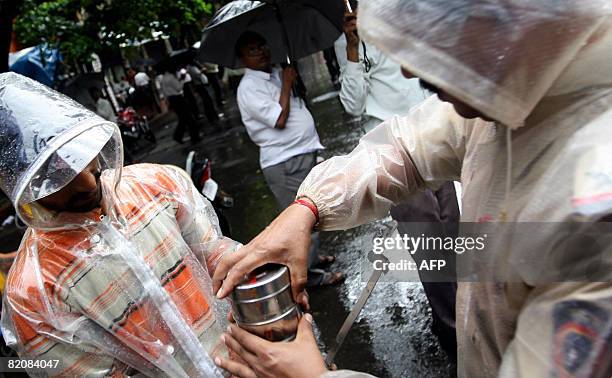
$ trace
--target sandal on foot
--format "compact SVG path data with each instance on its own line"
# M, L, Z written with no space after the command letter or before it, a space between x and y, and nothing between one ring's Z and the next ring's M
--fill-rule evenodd
M339 272L325 272L321 281L318 286L328 286L335 285L340 283L345 280L345 276L343 273Z
M318 257L318 262L316 263L317 267L322 267L330 265L335 262L336 258L334 256L328 255L321 255L319 256Z

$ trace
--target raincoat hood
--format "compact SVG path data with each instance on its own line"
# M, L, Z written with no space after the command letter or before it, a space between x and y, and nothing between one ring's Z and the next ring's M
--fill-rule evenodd
M375 45L415 75L438 87L488 116L514 129L525 124L527 118L546 97L569 95L574 99L587 93L591 94L596 87L609 87L612 81L612 4L608 0L560 1L545 0L541 1L511 0L494 1L482 0L361 0L358 22L360 34L367 41Z
M21 217L32 226L25 234L7 279L2 308L2 334L8 345L16 349L21 358L32 360L39 358L58 361L58 371L27 371L32 376L50 375L99 377L120 376L184 377L219 377L223 374L213 363L214 356L227 355L227 351L219 339L224 328L227 307L213 296L211 278L220 259L240 246L222 236L213 207L195 188L188 175L175 167L147 164L132 165L122 170L122 145L117 126L104 120L66 97L17 74L1 74L0 79L0 185L11 198ZM51 212L35 202L62 188L95 159L101 171L100 184L104 217L98 209L87 213Z
M69 98L35 81L15 73L2 73L0 77L0 187L11 199L20 217L32 227L42 229L53 229L65 227L85 221L85 217L61 217L37 204L36 201L58 191L68 184L92 161L97 158L101 169L104 174L114 175L115 187L119 179L123 153L120 135L116 125L105 120Z

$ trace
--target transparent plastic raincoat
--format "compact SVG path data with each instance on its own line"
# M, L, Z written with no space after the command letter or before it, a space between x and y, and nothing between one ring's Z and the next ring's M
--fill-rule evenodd
M210 276L221 256L236 249L238 244L222 236L212 207L194 188L188 176L177 167L142 164L122 168L122 144L117 126L104 120L66 97L19 74L0 74L0 186L10 197L19 215L29 226L8 277L2 315L2 330L7 343L18 350L20 357L46 362L34 366L53 366L47 362L58 360L56 369L27 371L32 375L91 376L122 376L133 375L187 377L210 377L223 375L212 363L215 354L227 352L219 340L226 317L223 307L213 298ZM35 201L58 191L71 181L93 161L101 171L102 208L86 213L52 212Z
M488 257L510 280L496 280L495 271L483 271L478 282L460 282L457 297L458 373L464 377L500 376L505 377L608 377L612 375L612 244L601 244L596 267L604 273L595 280L568 280L553 267L579 265L592 258L578 243L561 253L558 247L567 245L576 236L558 233L565 224L587 229L611 220L612 208L612 3L607 0L562 1L484 0L360 0L359 34L414 74L498 122L459 118L453 107L433 96L412 110L407 117L390 119L363 137L356 149L346 156L332 158L313 169L297 194L310 197L319 208L321 230L346 229L386 215L391 205L426 187L434 189L443 181L460 180L463 187L463 222L539 222L528 240L507 237ZM339 371L329 376L352 376L358 373Z

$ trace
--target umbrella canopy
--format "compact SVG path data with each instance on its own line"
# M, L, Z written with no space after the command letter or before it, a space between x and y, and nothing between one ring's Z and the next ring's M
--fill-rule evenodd
M344 6L342 0L271 0L263 1L238 0L229 3L218 11L204 31L199 51L199 60L216 63L231 68L240 68L242 65L234 50L235 43L242 33L246 31L253 31L259 33L265 38L270 49L272 62L277 63L285 62L287 58L298 59L332 46L343 30L343 22Z
M176 71L179 68L187 65L191 63L195 60L197 54L195 49L189 48L185 48L187 49L177 50L172 52L167 56L161 59L159 62L154 65L154 69L158 72L163 72L167 69L172 71Z
M10 54L9 61L10 71L18 73L31 78L48 86L52 86L55 82L57 65L61 59L60 50L51 48L46 43L39 46L28 48L14 54Z

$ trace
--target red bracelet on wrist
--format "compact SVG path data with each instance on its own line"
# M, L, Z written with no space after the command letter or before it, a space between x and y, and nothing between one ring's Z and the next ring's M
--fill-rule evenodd
M308 201L301 198L297 198L292 204L299 204L304 206L311 210L311 211L315 217L316 221L315 225L319 223L319 215L318 208L312 203Z

